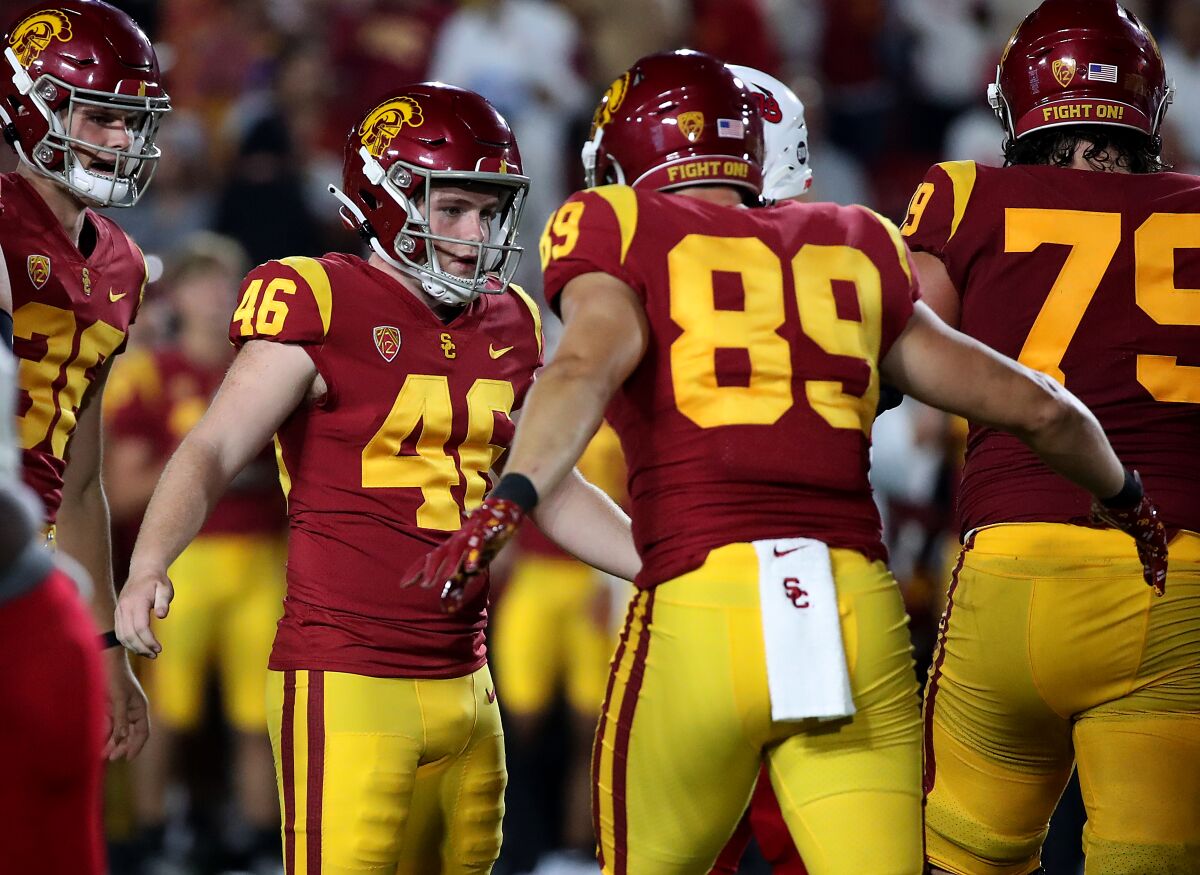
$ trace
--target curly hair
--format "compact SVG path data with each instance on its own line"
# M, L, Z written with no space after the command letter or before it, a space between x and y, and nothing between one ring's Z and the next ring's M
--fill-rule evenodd
M1007 138L1004 143L1005 166L1018 165L1049 165L1063 167L1071 166L1078 146L1083 143L1088 145L1082 156L1086 162L1099 165L1112 164L1133 173L1154 173L1171 169L1170 165L1164 162L1161 155L1162 143L1161 138L1130 129L1106 125L1070 125L1034 132L1018 140Z

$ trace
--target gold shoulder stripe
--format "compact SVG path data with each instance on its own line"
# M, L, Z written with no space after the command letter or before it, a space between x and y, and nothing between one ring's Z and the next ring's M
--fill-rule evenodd
M291 486L291 479L284 460L281 443L277 433L273 438L276 458L279 474L280 485L286 502L289 498Z
M542 323L540 311L535 301L519 286L512 282L509 287L526 306L530 311L534 324L534 328L538 351L541 355L543 348L543 338Z
M906 247L899 231L891 220L869 208L861 207L873 215L880 223L896 248L900 266L911 283L913 279L906 253Z
M130 237L126 235L128 240L141 257L143 264L144 275L142 284L139 290L139 308L144 299L144 293L149 281L149 265L144 252L138 244Z
M330 281L323 265L316 258L297 256L280 259L280 262L296 271L305 281L311 289L318 308L323 327L323 333L327 335L330 327L331 318L332 300Z
M950 179L952 186L954 211L948 240L954 236L964 215L976 181L977 173L977 167L975 161L956 161L942 163L938 165Z
M638 213L637 196L630 186L612 184L598 187L590 190L609 202L617 218L621 237L621 250L620 259L623 264L637 229Z

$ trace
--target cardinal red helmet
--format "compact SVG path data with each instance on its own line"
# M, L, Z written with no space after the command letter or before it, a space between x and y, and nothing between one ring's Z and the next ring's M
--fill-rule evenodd
M4 72L0 77L0 116L4 137L27 166L63 184L79 197L100 206L132 206L148 185L161 153L155 143L162 116L170 110L169 98L161 85L157 58L148 38L127 14L100 0L60 0L33 7L16 18L4 37ZM101 148L71 136L73 120L90 106L122 113L131 140L127 148Z
M762 192L763 126L752 95L722 62L709 55L691 50L645 56L610 85L595 112L591 132L582 154L587 185L617 183L664 191L699 184L722 184L742 187L757 196Z
M996 82L988 87L989 101L1014 141L1036 130L1066 125L1101 124L1131 128L1155 137L1171 99L1172 88L1166 81L1162 59L1155 39L1133 13L1112 0L1045 0L1014 32L998 64Z
M422 83L398 90L378 103L351 131L346 143L342 190L330 185L330 190L342 203L342 218L365 238L373 251L394 267L418 279L429 294L444 303L464 304L483 292L502 292L512 280L521 250L515 243L530 179L521 173L521 159L514 134L504 119L480 94L440 83ZM432 187L437 184L486 184L498 186L508 194L486 240L478 242L435 235L423 210L428 206ZM475 277L467 280L442 270L432 240L477 248Z

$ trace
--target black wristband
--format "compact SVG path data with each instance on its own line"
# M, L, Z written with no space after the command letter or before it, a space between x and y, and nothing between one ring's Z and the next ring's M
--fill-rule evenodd
M537 505L539 498L535 487L527 477L518 473L505 473L489 496L515 502L525 513L529 513Z
M1124 472L1125 479L1122 489L1115 495L1106 499L1102 499L1100 503L1107 508L1120 509L1128 509L1138 504L1144 496L1144 489L1137 473L1126 468Z
M99 645L101 650L107 650L119 646L120 644L114 629L99 635Z
M0 343L12 352L14 343L14 324L12 315L6 311L0 310Z

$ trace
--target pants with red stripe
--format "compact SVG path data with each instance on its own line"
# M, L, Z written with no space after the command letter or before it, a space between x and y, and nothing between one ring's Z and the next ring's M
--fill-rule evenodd
M331 671L270 671L268 683L268 724L276 761L280 793L286 875L480 875L490 872L500 850L506 774L502 732L494 684L486 665L463 677L440 679L383 678Z
M70 578L55 569L36 588L0 605L0 749L7 755L0 782L0 874L61 873L65 875L99 875L106 871L101 804L105 718L104 676L96 629Z
M771 787L769 775L765 766L760 772L750 807L712 869L709 875L736 875L741 861L753 836L764 858L771 866L773 875L809 875L791 837L777 799Z

